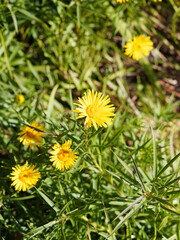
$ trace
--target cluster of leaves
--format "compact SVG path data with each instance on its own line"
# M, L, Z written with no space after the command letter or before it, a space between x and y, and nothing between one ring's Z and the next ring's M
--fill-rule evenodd
M177 106L173 97L169 99L164 97L157 79L171 78L176 79L177 72L180 68L179 62L178 26L179 6L174 0L158 3L135 1L123 4L105 0L95 1L60 1L56 0L18 1L2 1L0 8L0 86L2 90L0 97L0 156L1 160L0 191L0 237L6 239L112 239L180 239L180 229L179 218L180 212L179 191L179 137L178 133L179 123L175 110ZM89 88L99 89L110 96L117 109L113 124L106 130L101 128L97 131L90 129L86 132L81 122L77 122L72 112L74 99L80 95L80 91ZM9 176L13 166L26 160L37 165L41 173L41 180L37 185L37 189L31 189L26 192L18 193L10 186L11 182ZM49 161L48 151L55 141L61 142L71 138L74 150L79 152L79 159L71 170L63 172L54 169ZM47 132L53 133L53 136L47 136L46 143L36 151L27 150L18 140L17 134L25 123L30 123L34 120L44 123ZM123 48L126 41L139 34L151 35L155 47L149 60L137 62L126 57ZM25 102L21 104L16 103L15 96L20 93L25 94ZM111 221L118 216L119 220Z

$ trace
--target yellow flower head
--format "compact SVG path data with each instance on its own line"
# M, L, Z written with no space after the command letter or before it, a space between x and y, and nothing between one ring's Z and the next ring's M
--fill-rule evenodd
M92 123L94 127L97 131L98 126L103 127L101 126L107 127L107 124L110 124L114 115L114 107L112 104L108 104L110 103L110 99L108 96L104 97L105 96L101 93L94 92L94 90L88 90L84 95L83 97L78 99L78 104L74 103L79 107L72 112L76 112L80 115L76 118L82 118L86 117L85 124L87 127L91 127Z
M117 0L117 2L122 3L124 3L128 1L129 0Z
M46 135L42 132L44 132L44 130L43 126L38 125L34 120L31 125L27 126L24 127L22 132L18 133L18 135L23 135L20 138L20 142L21 142L28 147L29 145L30 147L31 148L35 148L41 144L43 140L42 137L43 137Z
M159 2L157 1L162 2L162 0L161 0L152 0L155 2Z
M133 59L138 60L143 57L149 55L151 50L153 49L153 43L150 38L150 36L146 37L143 35L139 35L141 36L134 37L133 40L129 40L129 42L124 46L125 50L125 55L126 55L133 58Z
M16 101L18 104L22 104L25 100L24 95L20 94L19 93L16 97Z
M11 185L11 186L15 186L15 190L21 191L25 191L36 185L36 184L40 177L40 173L37 169L35 170L34 171L35 165L29 166L28 167L28 162L25 162L27 163L23 166L18 165L12 168L13 170L14 171L10 174L13 175L10 177L13 182Z
M51 156L50 157L50 161L53 162L53 166L54 166L58 169L63 171L72 167L78 156L77 157L76 153L72 153L72 149L70 147L72 143L70 140L66 141L65 141L64 145L63 143L61 148L61 146L57 141L52 148L54 149L49 153L53 155Z

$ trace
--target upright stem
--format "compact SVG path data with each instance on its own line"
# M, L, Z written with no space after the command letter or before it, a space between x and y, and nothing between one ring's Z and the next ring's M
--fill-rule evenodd
M103 170L97 162L92 153L90 149L88 141L87 128L85 128L85 132L86 144L88 152L93 161L95 165L107 180L116 190L120 196L124 196L123 195L120 191L118 187L117 188L116 184L114 184L110 178L105 174Z
M86 140L86 144L88 152L92 159L95 165L100 171L101 172L103 172L102 168L100 167L93 155L90 149L89 145L87 132L87 128L85 128L85 134Z

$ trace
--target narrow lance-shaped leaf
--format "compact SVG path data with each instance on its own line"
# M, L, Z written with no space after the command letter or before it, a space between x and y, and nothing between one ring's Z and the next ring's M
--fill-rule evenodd
M153 138L153 173L155 180L157 177L157 161L156 146L156 141L154 132L152 127L151 126L151 130Z
M47 116L49 119L53 110L54 103L55 99L55 95L57 90L59 86L59 84L56 84L53 89L51 93L48 105L47 114Z
M174 158L170 160L171 161L167 163L159 172L157 176L158 177L171 165L172 165L175 160L178 159L179 155L180 157L180 153L178 153Z
M171 181L166 183L163 187L163 188L173 184L175 182L180 180L180 176L175 179Z
M134 185L130 182L124 178L108 170L106 170L107 172L116 177L124 182L128 185L132 187L133 189L137 190L138 188L138 187Z
M136 204L142 200L145 196L143 195L138 198L129 206L118 215L113 221L114 221L125 213L130 209Z
M9 8L13 21L15 28L15 29L18 34L18 26L16 17L12 9L11 4L7 3L7 7Z
M145 192L145 188L144 184L142 180L139 172L135 161L133 157L134 156L131 156L132 158L135 169L136 172L140 181L143 191Z
M111 240L116 240L116 237L113 235L111 235L112 230L112 225L111 225L108 213L105 207L104 205L104 207L105 218L106 216L105 220L106 218L106 223L108 227L108 232L109 232L111 236L110 239ZM103 202L103 206L104 204Z
M57 224L57 221L52 221L48 223L33 230L34 231L29 232L29 234L34 234L30 236L29 239L30 239L39 234L46 229L47 229L54 225L55 224Z
M117 156L117 154L112 150L111 150L116 157L117 159L122 165L126 170L128 172L133 176L134 175L132 169L127 165L125 161L121 160L121 158Z
M162 204L161 203L161 207L164 209L169 212L177 215L180 216L180 212L175 211L166 206Z
M178 19L178 18L180 15L180 8L178 8L176 12L174 14L172 20L172 29L171 34L175 43L178 44L178 43L175 31L176 29L176 23Z
M55 212L61 211L55 206L54 202L51 201L53 200L51 200L42 192L36 188L37 191L49 206L52 207Z
M156 200L161 203L165 204L171 207L175 207L167 201L158 197L153 195L149 195L150 197Z
M126 221L127 220L133 216L143 205L146 200L146 198L142 198L140 203L135 206L134 207L123 219L119 222L112 232L111 235L119 229Z

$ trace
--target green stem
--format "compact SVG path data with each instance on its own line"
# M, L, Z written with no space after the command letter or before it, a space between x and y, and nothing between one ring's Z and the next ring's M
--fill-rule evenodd
M112 181L104 172L103 170L98 163L94 157L90 149L88 141L87 129L85 129L85 132L86 144L88 152L93 161L95 165L103 175L107 180L116 190L120 196L124 196L123 195L120 191L119 189Z
M95 165L100 171L101 172L103 172L102 168L100 167L93 155L90 149L88 140L87 129L85 129L86 144L88 152L93 161Z

